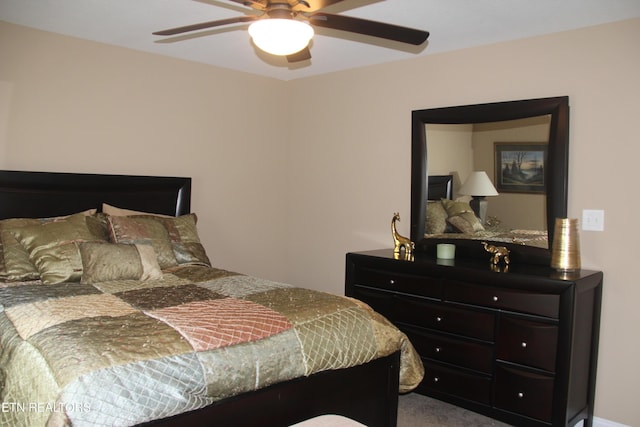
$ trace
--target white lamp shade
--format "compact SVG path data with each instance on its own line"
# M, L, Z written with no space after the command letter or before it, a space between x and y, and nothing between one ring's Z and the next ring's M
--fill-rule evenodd
M292 54L298 52L307 46L314 33L313 28L308 24L304 22L292 19L284 19L271 18L255 21L250 25L248 31L257 47L270 54L283 56Z
M497 196L499 194L492 183L485 171L474 171L469 176L465 182L459 190L460 194L474 196Z

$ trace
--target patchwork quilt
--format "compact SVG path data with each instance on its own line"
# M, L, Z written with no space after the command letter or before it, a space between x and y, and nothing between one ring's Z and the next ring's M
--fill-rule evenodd
M89 284L72 282L44 285L40 281L0 283L0 426L66 426L128 426L200 408L221 399L320 371L352 367L401 350L400 391L409 391L418 385L424 373L419 357L406 337L385 319L360 302L349 298L300 288L223 270L200 266L182 266L151 280L118 280Z

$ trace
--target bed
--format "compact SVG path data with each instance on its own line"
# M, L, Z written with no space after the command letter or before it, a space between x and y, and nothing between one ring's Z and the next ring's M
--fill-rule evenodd
M487 241L525 245L543 248L548 248L548 235L546 230L507 229L496 223L482 224L473 212L468 202L453 200L453 175L433 175L428 177L428 195L425 232L425 238L455 240L457 239Z
M412 390L425 375L419 358L407 338L385 319L357 300L295 287L213 267L197 235L197 215L190 212L191 178L6 171L0 171L0 370L1 425L241 425L286 426L323 414L339 414L369 426L396 426L398 393Z

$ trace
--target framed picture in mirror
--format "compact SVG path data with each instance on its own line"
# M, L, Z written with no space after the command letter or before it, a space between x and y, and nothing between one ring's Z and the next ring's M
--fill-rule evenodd
M546 177L545 168L547 161L547 151L548 145L545 143L525 143L503 142L495 142L495 180L497 192L527 193L537 193L544 194L546 191Z

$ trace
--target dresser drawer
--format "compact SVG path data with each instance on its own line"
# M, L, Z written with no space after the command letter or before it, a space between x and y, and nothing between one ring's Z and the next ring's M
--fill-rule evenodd
M467 373L461 370L452 369L425 361L425 376L419 387L420 391L445 393L453 396L478 402L489 405L491 393L491 381L489 377L478 374Z
M498 408L524 415L550 423L552 417L553 397L554 377L542 375L503 366L497 366L495 377L495 397L494 406Z
M497 355L498 359L531 366L553 372L555 371L558 335L558 327L554 325L524 320L507 316L502 316L499 321L497 345Z
M394 299L392 293L378 290L356 285L353 288L353 293L351 296L371 306L374 310L388 318L389 320L393 320L392 318Z
M559 314L560 300L560 295L522 291L515 289L499 288L449 281L444 283L444 289L445 299L447 300L493 308L534 314L554 318L558 318Z
M491 313L455 308L448 304L423 300L402 295L398 295L393 318L397 321L430 329L462 335L488 341L494 341L495 315Z
M405 328L403 330L420 355L422 357L431 359L450 364L457 365L489 374L492 372L493 362L493 347L492 345L464 339L458 339L416 330L412 328Z
M480 245L463 250L452 265L442 265L435 258L435 242L425 242L411 261L396 259L392 249L347 254L345 293L350 296L354 294L388 317L410 338L425 367L425 377L415 391L494 417L511 425L537 427L565 427L572 423L591 425L593 421L598 335L603 279L602 273L583 270L574 275L558 275L547 265L529 265L521 260L507 272L495 273L485 259L462 256L482 251Z
M356 270L355 279L355 283L357 284L380 288L394 291L414 294L422 296L440 299L442 296L442 284L441 280L432 277L399 273L389 270L370 269L365 267L361 267Z

